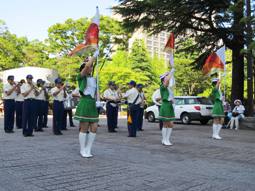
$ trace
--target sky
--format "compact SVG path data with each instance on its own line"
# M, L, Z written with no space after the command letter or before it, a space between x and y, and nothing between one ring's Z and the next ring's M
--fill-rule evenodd
M63 22L69 18L77 19L83 17L93 17L96 10L96 6L99 6L100 14L107 15L111 15L110 7L117 4L118 1L114 0L0 0L0 19L4 20L10 32L16 34L18 37L25 36L30 40L37 39L42 40L47 38L47 29L52 25L59 22Z

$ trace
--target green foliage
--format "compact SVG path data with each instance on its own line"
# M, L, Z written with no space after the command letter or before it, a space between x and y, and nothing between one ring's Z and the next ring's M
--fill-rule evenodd
M153 83L155 80L155 74L152 69L148 53L143 40L142 40L136 39L138 40L135 40L132 46L131 51L129 58L129 60L132 70L138 73L142 74L147 78L143 82L146 87L149 84Z
M205 91L208 87L210 83L208 80L208 77L204 76L201 71L196 71L190 63L191 60L187 59L182 59L178 58L176 59L175 60L175 65L176 73L175 71L176 89L176 94L179 95L196 95Z

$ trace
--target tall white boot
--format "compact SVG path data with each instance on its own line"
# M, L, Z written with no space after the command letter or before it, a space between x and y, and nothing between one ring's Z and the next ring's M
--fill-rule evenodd
M238 130L239 128L239 121L238 117L235 117L235 130Z
M91 153L91 149L96 136L96 133L89 132L88 136L87 143L85 146L85 156L86 158L93 157L93 155Z
M214 135L216 135L215 139L219 140L223 139L219 136L220 131L222 127L222 125L221 124L217 124L216 130L216 134Z
M234 124L235 120L234 116L233 118L232 116L230 123L230 129L233 129Z
M85 152L85 146L87 138L87 133L80 132L79 135L79 139L80 149L80 153L82 157L85 157L86 153Z
M166 145L170 146L173 145L170 141L170 137L172 132L172 128L167 128L166 137Z
M212 138L216 139L217 125L215 124L213 124L212 129L213 133Z
M168 145L166 143L167 129L168 128L163 127L161 131L162 133L162 144L164 145Z

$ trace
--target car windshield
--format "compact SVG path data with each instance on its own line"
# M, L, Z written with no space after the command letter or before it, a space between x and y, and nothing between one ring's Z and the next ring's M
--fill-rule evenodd
M202 98L197 98L198 102L203 105L212 105L212 101L209 99L204 97Z

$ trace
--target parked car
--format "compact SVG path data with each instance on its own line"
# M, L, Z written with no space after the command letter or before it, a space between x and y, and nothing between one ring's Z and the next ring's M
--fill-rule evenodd
M192 121L200 121L201 124L207 124L210 119L212 119L212 115L211 113L213 106L211 100L205 97L193 96L176 96L175 99L174 108L176 120L181 120L183 124L188 124ZM153 122L157 120L158 120L159 113L158 106L154 105L149 107L145 110L145 117L149 122Z

